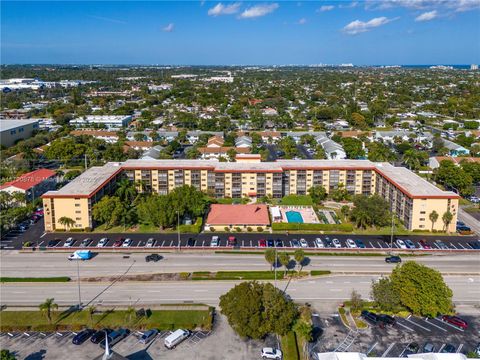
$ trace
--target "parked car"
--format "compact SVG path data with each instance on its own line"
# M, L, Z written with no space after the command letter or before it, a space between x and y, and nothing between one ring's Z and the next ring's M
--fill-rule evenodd
M284 245L282 240L281 239L277 239L276 241L275 239L275 247L283 247Z
M335 238L335 239L332 240L333 244L335 248L341 248L342 246L339 240Z
M368 310L364 310L361 312L361 316L368 322L374 325L377 325L380 320L378 315L372 312L366 311Z
M122 328L121 328L111 332L108 336L108 340L109 346L113 346L119 342L124 339L130 334L130 330ZM105 348L105 342L100 342L100 347Z
M211 242L210 245L212 247L218 247L219 245L219 237L217 236L212 236Z
M292 245L292 247L299 248L301 247L300 242L296 239L292 239L291 243Z
M95 344L97 344L105 340L105 335L107 335L114 331L111 329L105 328L103 329L98 331L94 333L90 339L91 342Z
M407 240L406 238L405 243L408 249L415 249L416 247L412 241L408 239Z
M123 243L123 239L119 239L117 240L113 243L113 247L121 247Z
M63 246L66 247L72 247L74 245L75 241L75 239L71 237L70 237L68 238L67 238Z
M268 247L270 248L275 246L274 241L273 239L267 239L267 247Z
M28 230L30 224L25 222L23 222L19 224L19 230L23 232L27 230Z
M141 344L146 344L153 340L158 333L158 330L154 329L144 332L139 341Z
M156 243L156 240L153 238L149 238L147 241L145 246L148 247L154 247Z
M397 246L402 249L407 249L407 245L405 243L402 239L397 239L396 242Z
M258 242L258 246L261 247L266 247L266 240L264 239L260 239Z
M470 227L464 226L462 227L457 227L457 232L461 235L469 235L473 234L473 232Z
M444 242L440 240L436 240L436 243L440 249L444 250L448 250L449 248Z
M325 247L321 239L320 238L316 238L315 241L315 246L319 248L323 248Z
M386 325L394 326L396 323L396 319L393 317L389 315L385 314L379 314L378 316L379 320L383 322Z
M86 238L83 240L82 241L80 245L80 247L87 247L91 244L92 240L91 238Z
M153 262L157 262L162 259L162 256L157 254L150 254L145 257L145 261L148 262L152 261Z
M435 352L435 346L431 343L426 343L423 347L422 353L431 353Z
M445 315L443 316L442 317L442 321L443 321L457 327L462 329L465 330L468 328L468 323L464 320L456 316Z
M109 240L108 238L101 238L98 243L97 246L98 247L105 247L107 244Z
M325 247L329 248L332 248L334 246L332 240L328 237L327 237L324 239Z
M385 258L385 262L388 263L401 263L401 258L399 256L391 255L392 256L388 256Z
M229 236L228 241L228 245L231 246L235 246L237 244L237 240L235 236Z
M62 241L59 239L52 239L54 240L50 240L47 244L47 247L55 247Z
M422 239L422 240L419 241L419 245L420 244L422 248L427 250L431 249L431 247L426 241Z
M95 332L95 330L91 329L84 329L75 335L72 340L72 343L76 345L80 345L93 335Z
M174 348L183 341L191 334L188 330L178 329L166 337L164 341L164 344L167 349L172 349Z
M474 351L479 357L480 355L480 343L478 343Z
M472 248L473 249L478 249L476 250L480 249L480 241L473 241L468 243Z
M360 248L366 248L366 246L362 240L358 239L356 239L355 242L359 249Z
M357 248L357 246L353 239L350 239L350 238L346 240L347 247L352 248Z
M187 246L192 247L194 247L196 243L196 239L190 237L187 241Z
M266 347L262 349L261 353L262 359L268 359L281 360L283 355L281 350L279 349L268 347Z
M408 355L415 354L418 352L419 348L419 347L418 343L414 342L412 342L408 344L406 348L402 354L402 357L408 357Z
M122 246L123 247L127 247L131 246L132 242L133 241L129 238L127 238L123 241Z
M303 238L300 239L300 244L302 248L307 248L308 246L308 242Z
M442 353L456 353L456 347L451 344L448 344L443 347L443 349L439 352Z

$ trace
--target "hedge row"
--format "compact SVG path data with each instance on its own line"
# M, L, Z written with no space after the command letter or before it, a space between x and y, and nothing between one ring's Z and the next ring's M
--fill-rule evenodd
M353 224L317 224L295 223L272 223L272 231L284 231L291 230L296 231L296 230L300 231L304 230L309 231L332 231L353 232Z
M21 278L23 277L0 277L0 282L69 282L71 279L68 277L49 277L43 278L27 277Z

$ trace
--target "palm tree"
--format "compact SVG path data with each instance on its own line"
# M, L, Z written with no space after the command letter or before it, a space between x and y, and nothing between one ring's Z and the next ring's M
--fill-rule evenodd
M123 201L129 203L131 203L136 196L137 195L137 191L134 184L130 181L127 179L121 179L117 184L117 188L115 194Z
M125 313L125 317L126 321L130 323L132 320L132 319L136 313L135 308L131 306L129 306L126 311Z
M87 309L90 321L91 326L93 327L93 315L94 315L96 311L96 307L92 305L87 308Z
M75 223L75 221L69 217L63 216L58 219L59 224L63 225L65 228L65 230L72 227Z
M297 263L299 266L299 271L297 272L300 272L303 266L303 262L305 259L305 253L303 250L299 249L297 249L294 253L294 258Z
M290 262L290 257L286 252L279 254L279 261L282 266L284 266L284 275L285 277L288 267L288 266Z
M439 214L434 210L429 214L429 218L432 223L432 230L433 232L434 224L434 223L438 220Z
M407 166L410 170L413 169L417 169L419 168L421 164L420 159L418 155L418 152L412 149L413 150L406 150L403 156L403 161Z
M54 298L47 298L44 303L40 304L39 307L40 311L45 314L49 322L51 324L52 310L57 310L58 308L58 304L54 303Z
M270 271L272 271L273 267L277 260L275 250L273 249L269 249L267 250L266 250L264 255L266 260L270 265Z
M448 210L443 214L442 219L444 223L444 227L445 231L448 231L448 227L451 222L452 222L453 218L453 217L452 213Z

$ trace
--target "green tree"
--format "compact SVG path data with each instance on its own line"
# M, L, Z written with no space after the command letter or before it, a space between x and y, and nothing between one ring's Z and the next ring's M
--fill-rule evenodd
M394 290L393 284L389 277L383 277L376 281L372 281L371 292L371 297L382 310L387 311L393 311L400 305L400 301L399 296L395 289Z
M75 223L75 221L69 217L63 216L58 219L59 224L63 225L65 229L66 230L67 230L72 227Z
M355 312L361 309L363 304L363 301L360 294L355 290L352 290L350 298L351 310Z
M365 228L373 226L380 227L388 225L390 217L389 205L386 200L378 195L367 196L363 195L356 195L353 200L354 207L350 212L350 218L355 224L357 228Z
M337 202L343 201L349 198L349 194L345 187L342 183L340 183L337 188L331 191L329 195L331 199Z
M448 160L442 160L439 167L434 170L434 180L448 187L456 189L460 194L465 196L473 193L473 180L471 175L469 174L461 167L456 166L452 161Z
M445 283L440 272L413 261L407 261L393 270L390 278L392 282L393 288L398 295L401 304L417 315L432 317L436 317L440 314L446 314L451 313L453 309L452 298L453 294L451 290Z
M119 223L119 212L123 207L122 203L119 198L120 197L106 195L97 202L93 207L92 211L92 215L94 220L106 225L107 228L111 227Z
M308 189L308 193L314 202L315 204L319 204L327 198L327 192L325 188L323 186L319 185L314 185L316 186L313 186Z
M305 259L305 252L301 249L297 249L294 253L294 258L299 268L298 272L300 272L303 266L303 263Z
M308 323L300 319L298 319L295 323L293 327L293 329L298 336L304 340L304 341L309 342L312 340L312 333L313 327L311 323Z
M354 138L350 138L346 137L348 138L342 138L341 142L348 158L351 159L357 159L365 156L365 152L363 149L363 144L361 140Z
M412 149L410 150L406 150L404 154L403 155L403 161L407 167L411 170L417 170L428 160L428 156L429 155L424 152Z
M15 354L6 349L2 349L0 353L0 360L16 360Z
M267 249L264 254L265 258L265 259L270 265L270 270L271 272L277 261L276 253L274 249Z
M442 220L444 224L444 227L445 231L448 231L448 228L453 219L453 217L452 213L448 210L442 215Z
M121 201L128 203L131 203L135 199L137 195L137 191L134 184L131 181L127 179L121 179L117 184L117 188L115 192L115 195L119 197Z
M392 161L396 159L395 153L386 145L382 143L378 142L371 142L368 146L368 158L370 161L377 162L385 162Z
M295 304L291 301L286 299L282 292L269 283L244 282L237 285L220 297L220 303L221 313L226 316L230 325L239 336L257 339L263 338L269 333L274 333L279 335L283 335L290 330L298 314Z
M237 153L235 149L236 148L232 148L228 150L227 153L228 160L231 162L234 162L236 158Z
M289 265L291 260L289 255L285 252L279 254L279 260L280 264L284 267L284 275L285 277Z
M434 210L429 214L429 218L432 223L432 228L431 228L433 232L434 225L437 220L438 220L439 216L439 214Z
M39 309L47 318L50 324L52 321L52 313L53 311L58 309L58 305L54 302L54 298L47 298L44 303L39 304Z

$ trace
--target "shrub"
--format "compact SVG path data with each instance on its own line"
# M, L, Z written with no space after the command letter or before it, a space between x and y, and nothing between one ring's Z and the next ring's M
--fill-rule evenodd
M227 232L230 230L229 227L224 227L224 230Z
M237 232L241 232L243 230L239 227L235 227L235 231Z
M247 227L247 231L250 232L254 231L253 230L251 227Z
M257 231L259 232L263 232L263 228L261 227L257 227Z
M213 232L215 231L215 228L214 227L210 227L210 231Z
M341 224L316 224L294 223L274 223L271 228L275 231L295 230L326 231L338 231L349 232L353 231L353 225L347 223Z
M182 272L179 274L181 279L184 280L188 280L189 276L190 278L190 273L188 272Z

